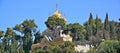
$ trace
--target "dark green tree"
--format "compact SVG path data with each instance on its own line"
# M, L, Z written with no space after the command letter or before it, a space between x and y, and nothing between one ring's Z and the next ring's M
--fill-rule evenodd
M117 32L116 34L117 29L117 25L114 25L117 23L113 21L109 21L110 25L109 23L110 29L110 37L112 40L116 40L117 38Z
M66 41L66 43L65 41L63 45L60 45L61 49L62 49L63 53L76 53L75 49L74 48L75 44L72 42Z
M94 21L93 16L91 12L90 14L88 22L90 27L90 35L89 33L90 36L95 35L96 28L95 19Z
M95 34L99 31L103 29L103 25L102 20L98 18L98 17L97 15L95 20L96 28Z
M101 43L97 49L98 53L119 53L120 51L120 45L119 47L120 42L119 42L115 40L107 40L103 42L101 42Z
M109 22L108 17L108 13L106 13L106 17L104 23L104 29L108 31L109 33L110 31Z
M0 53L3 53L4 51L4 45L2 39L2 38L4 35L4 31L0 30Z
M61 26L63 30L66 26L66 20L62 18L58 18L55 16L50 16L46 22L45 21L46 26L50 29L54 29L58 26Z
M41 42L39 41L41 41L43 37L40 32L36 32L34 35L35 37L34 44L39 43Z
M86 53L98 53L95 49L91 49Z
M11 50L10 51L11 47L10 49L11 45L11 42L10 42L13 36L15 36L15 32L13 32L12 28L7 28L3 41L4 47L5 45L4 50L6 52L10 52Z
M29 53L29 50L31 50L31 46L33 42L32 39L32 34L33 36L35 29L36 31L37 26L34 22L34 20L26 20L21 24L23 29L25 29L23 31L24 35L23 40L23 48L25 51L25 53Z
M23 34L24 36L23 30L24 32L24 29L21 24L17 24L13 29L17 32L19 33L16 34L16 38L20 44L18 46L19 50L18 48L18 53L20 53L24 52L23 47L23 36L24 38Z
M61 53L62 52L62 48L61 48L57 45L53 45L55 46L50 46L49 49L52 53Z
M11 39L10 52L11 53L18 53L17 48L18 50L18 43L16 39L14 38L16 37L12 37Z
M78 40L83 40L85 36L83 35L85 35L85 31L83 26L78 23L75 23L71 24L71 23L67 25L67 30L72 32L71 33L71 34L73 38L73 40L77 41Z
M30 49L31 51L31 46L33 42L32 40L34 39L32 37L36 31L37 26L34 22L34 20L25 20L23 23L19 24L14 27L14 30L21 32L21 34L23 34L22 40L23 42L23 51L24 49L25 53L29 53Z
M2 38L4 34L4 31L0 31L0 38L1 40L1 36Z
M92 13L90 13L88 22L87 22L84 24L86 32L87 32L86 35L86 39L89 40L91 39L89 37L94 35L94 34L96 30L95 31L96 26L95 21L93 18L93 17Z

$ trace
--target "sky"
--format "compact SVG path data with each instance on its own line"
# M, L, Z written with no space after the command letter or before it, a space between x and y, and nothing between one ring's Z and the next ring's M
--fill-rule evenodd
M94 17L94 20L97 14L99 18L104 22L105 16L107 12L109 16L109 20L111 20L118 21L118 20L120 17L120 0L0 0L0 30L6 30L8 26L9 27L11 28L13 27L17 24L19 24L23 22L24 20L29 19L34 19L36 24L38 25L38 30L42 31L41 32L45 30L46 28L47 30L46 24L45 26L45 22L51 14L52 16L56 9L56 3L58 6L58 10L61 12L62 16L66 18L67 22L67 24L72 23L78 22L79 23L82 25L88 20L90 12L91 13L92 13Z

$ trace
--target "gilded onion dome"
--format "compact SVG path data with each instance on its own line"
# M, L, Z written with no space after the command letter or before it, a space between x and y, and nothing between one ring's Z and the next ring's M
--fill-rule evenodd
M52 16L55 18L63 18L66 22L66 19L62 17L62 15L59 11L57 5L56 6L56 10Z
M54 18L62 18L62 16L60 12L59 13L58 8L53 15L54 16L56 17Z

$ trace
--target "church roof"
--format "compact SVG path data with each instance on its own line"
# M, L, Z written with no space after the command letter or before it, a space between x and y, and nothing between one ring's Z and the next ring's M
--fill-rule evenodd
M54 16L56 17L54 18L62 18L62 16L58 9L58 5L56 3L56 10L53 15Z
M56 10L52 16L54 18L62 18L66 21L65 17L62 17L62 15L59 11L57 5L56 6Z
M58 9L54 12L53 16L55 16L55 18L62 18L62 16L60 12L59 13Z

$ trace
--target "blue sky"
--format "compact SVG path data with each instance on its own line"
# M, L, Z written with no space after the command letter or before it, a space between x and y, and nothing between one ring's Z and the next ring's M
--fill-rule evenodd
M38 28L41 32L46 29L46 27L44 23L47 19L50 13L51 16L55 11L56 9L56 4L58 4L58 8L61 13L62 13L63 17L65 17L67 19L67 23L71 23L80 22L78 23L82 24L88 20L90 12L93 14L94 18L95 18L97 14L99 17L100 18L104 21L106 12L108 12L109 16L109 20L119 21L118 20L119 17L120 19L120 0L0 0L0 30L6 30L7 27L11 27L11 28L15 26L17 24L19 24L23 22L24 20L29 19L34 19L36 24L38 25Z

